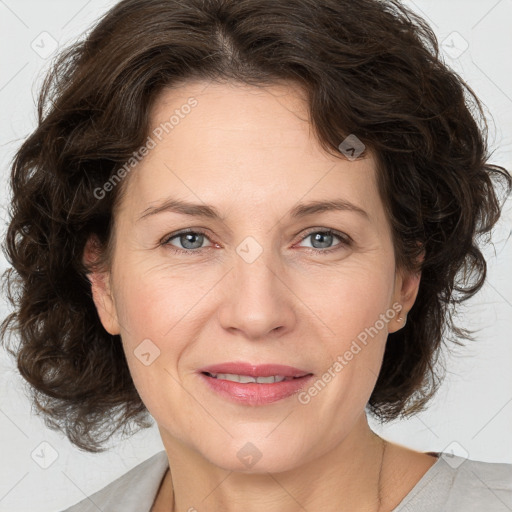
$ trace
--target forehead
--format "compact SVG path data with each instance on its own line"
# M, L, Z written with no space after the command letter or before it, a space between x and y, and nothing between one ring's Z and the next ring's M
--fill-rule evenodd
M131 197L131 209L141 209L170 195L221 205L238 201L246 207L248 198L255 208L266 206L287 204L291 207L303 197L309 200L343 196L370 211L376 207L377 193L375 175L375 163L370 151L365 159L351 161L330 155L321 148L313 133L308 116L307 102L301 89L292 84L279 84L263 87L257 87L230 83L190 82L171 89L165 89L156 100L151 110L149 135L155 144L137 166L130 179L137 193Z
M270 86L260 87L231 83L191 82L172 89L164 90L154 103L151 113L151 130L170 129L162 136L171 144L183 147L184 151L201 148L202 152L195 156L200 157L208 150L218 150L219 157L226 159L231 154L238 156L258 147L266 152L281 151L287 147L306 152L311 149L311 144L304 144L310 130L306 102L302 90L291 84L277 84ZM172 129L165 124L174 116ZM187 108L189 103L195 103L195 107ZM229 146L230 152L221 150ZM190 136L193 129L194 137ZM210 159L215 155L209 155Z

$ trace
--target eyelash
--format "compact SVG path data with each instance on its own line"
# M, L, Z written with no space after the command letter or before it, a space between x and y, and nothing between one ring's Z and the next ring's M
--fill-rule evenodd
M349 247L352 243L352 239L347 235L332 229L321 229L315 228L304 235L298 242L301 242L313 234L318 233L326 235L332 235L340 239L340 243L329 249L325 249L305 248L312 252L318 254L329 254L344 247ZM210 241L206 232L200 229L188 229L170 235L161 240L160 245L168 248L173 252L177 254L182 254L193 255L201 252L210 247L205 247L197 249L180 249L170 244L170 241L183 235L188 234L197 234L205 236Z

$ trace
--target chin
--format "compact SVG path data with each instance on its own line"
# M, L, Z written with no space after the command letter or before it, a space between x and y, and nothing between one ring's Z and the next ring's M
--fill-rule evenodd
M250 436L242 438L236 438L214 450L210 448L201 455L213 464L225 470L247 474L256 474L277 473L292 470L304 463L304 455L298 451L304 448L303 442L298 446L290 442L290 437L281 440L275 439L271 442L267 439L249 441Z

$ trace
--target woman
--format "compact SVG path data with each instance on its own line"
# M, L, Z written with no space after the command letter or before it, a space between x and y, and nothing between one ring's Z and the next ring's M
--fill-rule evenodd
M18 335L17 361L50 425L64 430L74 445L97 452L112 433L128 426L148 427L148 413L156 420L165 450L67 511L359 511L512 510L512 465L485 463L433 452L423 453L380 438L369 428L366 412L384 420L415 414L426 406L439 384L436 357L447 329L460 339L470 334L452 321L453 306L480 290L487 268L474 236L489 233L500 216L499 184L509 193L512 181L504 168L489 164L485 136L465 99L471 99L481 115L480 103L463 81L438 60L436 38L425 23L397 2L313 0L125 0L116 5L84 40L63 54L41 91L38 127L17 153L12 172L13 208L5 246L13 269L8 276L15 311L2 326Z

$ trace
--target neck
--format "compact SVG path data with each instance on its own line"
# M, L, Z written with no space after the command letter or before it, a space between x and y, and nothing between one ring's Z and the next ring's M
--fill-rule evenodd
M212 464L198 453L167 435L165 431L160 430L169 460L170 469L164 482L163 500L158 501L164 505L156 512L186 512L196 510L202 512L235 511L258 512L262 510L269 512L295 512L299 510L324 510L374 512L385 510L381 501L384 497L381 491L386 481L388 469L385 463L384 441L371 431L364 415L359 423L344 440L327 452L306 462L299 467L280 472L257 472L245 473L226 470Z

